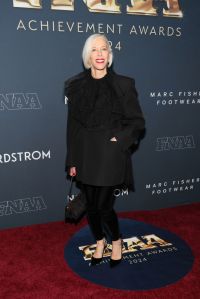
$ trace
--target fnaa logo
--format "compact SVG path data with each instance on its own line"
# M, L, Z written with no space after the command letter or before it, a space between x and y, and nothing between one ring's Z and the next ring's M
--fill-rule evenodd
M38 97L37 93L10 93L6 94L0 94L0 111L3 110L18 110L37 109L41 109L42 107Z
M160 237L154 234L150 234L148 235L142 236L139 238L136 236L130 238L124 239L123 240L123 253L131 253L140 251L148 250L160 247L172 246L173 244L160 238ZM90 260L94 251L95 251L96 245L97 244L91 244L93 245L89 245L79 246L79 250L82 252L84 260ZM107 244L107 246L103 256L106 257L111 255L112 250L112 246L111 244Z
M90 12L103 13L121 13L121 6L123 3L123 1L109 0L102 1L100 0L82 0L85 4ZM126 5L126 10L127 14L139 15L143 15L158 16L158 7L154 7L154 0L130 0L128 5ZM162 12L163 16L170 17L184 17L179 4L179 0L161 0L159 1L162 5ZM81 1L69 0L50 0L51 9L56 10L61 10L74 11L76 4ZM41 9L43 0L13 0L13 6L16 7L26 8Z
M189 136L181 136L165 137L157 138L156 143L156 151L164 151L175 150L192 149L196 148L194 140L194 137L191 135L187 135Z
M37 197L19 199L12 201L8 201L0 202L0 216L8 216L14 214L20 214L24 213L33 212L39 211L47 209L46 203L45 202L42 196L35 196Z

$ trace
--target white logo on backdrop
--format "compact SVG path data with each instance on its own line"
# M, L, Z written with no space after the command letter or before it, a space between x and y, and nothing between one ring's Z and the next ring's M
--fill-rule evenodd
M200 177L192 177L194 178L176 179L174 178L162 181L156 181L152 183L146 183L145 190L146 188L146 191L151 193L151 195L161 195L170 193L185 192L189 192L193 191L196 186L200 183Z
M47 206L42 196L34 196L36 197L31 197L20 199L18 199L11 201L12 200L0 202L0 216L9 216L15 214L19 214L26 213L35 212L47 209Z
M36 93L10 93L6 94L0 94L0 111L3 110L29 110L42 109L42 106L39 100L38 94Z
M50 150L46 151L46 152L42 150L43 151L39 151L37 150L32 152L26 151L27 152L22 152L6 153L0 154L0 164L7 163L25 162L34 160L34 161L47 159L51 159L51 154Z
M149 98L150 100L154 100L154 104L159 107L174 106L176 106L181 105L179 106L188 105L193 105L200 104L200 91L198 90L179 91L165 90L163 91L153 91L149 92Z
M189 136L184 136L160 137L156 139L156 151L165 151L176 150L191 149L195 149L196 147L194 140L194 137L191 135L187 135Z

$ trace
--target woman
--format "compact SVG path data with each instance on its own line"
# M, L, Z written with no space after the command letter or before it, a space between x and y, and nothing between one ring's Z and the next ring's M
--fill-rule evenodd
M67 147L66 168L70 176L75 176L77 182L81 182L82 189L85 193L87 201L87 216L89 225L93 233L97 243L96 248L91 260L91 264L95 265L101 262L106 245L106 231L110 233L112 240L112 252L110 260L110 266L113 267L120 263L122 259L122 241L117 216L113 208L114 202L114 189L120 187L133 188L133 182L131 156L131 146L138 143L139 138L144 128L144 118L139 104L137 98L137 92L134 86L134 79L119 75L113 72L110 68L113 58L112 50L106 37L100 34L93 34L86 41L83 50L82 55L85 71L72 78L68 79L65 83L65 94L68 99Z

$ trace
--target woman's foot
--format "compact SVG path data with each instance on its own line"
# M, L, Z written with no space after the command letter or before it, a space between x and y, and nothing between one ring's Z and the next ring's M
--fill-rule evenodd
M122 258L122 251L123 241L121 238L115 241L112 241L112 252L110 260L110 267L113 267L117 265L121 262Z
M95 265L100 263L102 260L105 249L107 245L107 243L104 237L102 240L98 240L97 243L95 251L92 256L91 259L91 265Z

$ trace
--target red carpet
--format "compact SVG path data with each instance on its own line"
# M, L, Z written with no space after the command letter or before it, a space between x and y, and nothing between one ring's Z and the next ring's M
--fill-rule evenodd
M200 202L195 204L153 211L142 211L123 213L119 213L120 217L126 217L145 222L170 231L176 234L187 242L193 251L195 258L194 266L190 272L178 282L162 288L148 291L122 291L106 288L92 283L78 276L66 265L63 255L64 246L74 233L87 223L84 218L78 225L66 224L59 222L5 230L0 232L1 243L0 252L0 298L5 299L47 299L82 298L107 299L111 298L162 299L182 299L186 298L193 299L200 298L200 238L199 234L200 222Z

